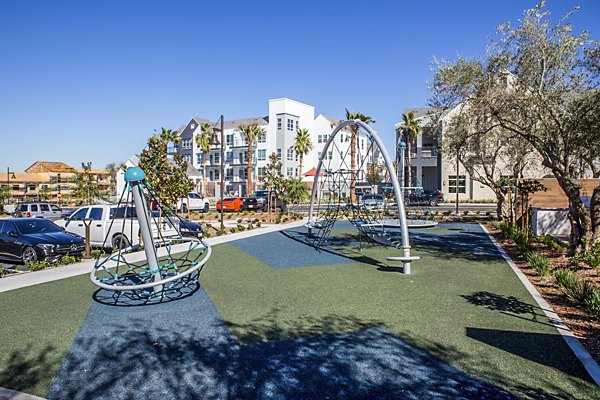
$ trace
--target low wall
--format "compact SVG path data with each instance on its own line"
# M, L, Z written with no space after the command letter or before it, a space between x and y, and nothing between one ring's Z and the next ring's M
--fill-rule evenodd
M570 234L570 225L568 217L568 209L560 208L532 208L532 217L531 221L533 233L537 236L543 235L564 236Z

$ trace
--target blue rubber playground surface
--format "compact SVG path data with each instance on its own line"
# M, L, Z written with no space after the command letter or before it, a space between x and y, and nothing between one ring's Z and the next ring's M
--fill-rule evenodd
M441 224L435 228L410 231L413 251L422 258L413 264L413 275L403 275L386 257L399 254L397 248L359 241L350 224L339 223L327 248L315 250L304 228L294 228L217 245L196 286L179 300L146 306L107 303L85 275L0 294L4 323L0 327L0 386L52 399L510 399L600 399L600 392L573 353L477 224Z

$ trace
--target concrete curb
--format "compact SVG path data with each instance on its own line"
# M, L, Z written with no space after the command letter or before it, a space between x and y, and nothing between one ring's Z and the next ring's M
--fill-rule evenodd
M16 391L0 387L0 400L44 400L43 398L36 396Z
M597 363L582 345L572 332L564 323L540 294L534 286L514 263L501 246L497 243L493 237L488 231L483 224L479 224L498 250L504 259L509 265L546 315L550 321L556 328L575 355L580 361L596 385L600 386L600 367Z
M34 272L25 273L0 279L0 293L35 285L87 274L91 272L95 264L95 260L90 260L66 266ZM290 223L273 225L262 228L258 228L237 233L206 239L204 240L211 246L232 241L297 227L301 226L305 224L305 219ZM133 262L140 261L145 258L143 252L139 252L127 256L128 261ZM178 250L177 246L173 246L176 252ZM182 250L184 250L186 245L184 243Z

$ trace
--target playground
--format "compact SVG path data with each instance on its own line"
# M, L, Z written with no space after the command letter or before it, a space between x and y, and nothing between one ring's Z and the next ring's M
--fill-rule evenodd
M349 223L339 222L332 231L330 244L319 251L306 243L306 228L300 225L280 231L257 235L212 246L212 256L200 274L199 284L177 300L144 306L101 302L101 290L84 275L0 293L3 321L0 327L0 387L49 398L266 398L476 398L597 398L600 392L569 347L496 249L479 224L447 223L429 229L411 230L413 253L421 257L409 276L386 258L399 250L369 242L359 242L358 233Z
M9 277L0 284L0 398L12 396L6 389L53 399L120 399L143 398L180 399L450 399L573 399L600 398L598 364L591 366L566 332L543 302L537 301L481 225L469 223L441 223L426 219L407 220L402 193L409 187L401 187L389 156L370 127L357 120L341 122L325 146L334 145L335 133L346 127L363 130L370 144L358 163L342 161L335 169L321 157L316 171L308 219L279 227L205 240L165 234L179 225L166 208L155 215L149 212L145 198L153 195L141 168L129 168L124 176L130 187L123 190L124 204L136 203L127 221L118 222L133 232L139 230L142 241L129 241L81 269L82 274L55 280L29 277ZM353 200L354 176L361 176L375 144L379 146L394 195L396 219L384 220L384 211Z

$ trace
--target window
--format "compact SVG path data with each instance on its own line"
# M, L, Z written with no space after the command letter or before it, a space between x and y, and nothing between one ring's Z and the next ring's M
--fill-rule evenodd
M61 211L61 210L58 206L54 205L51 205L51 210L54 211Z
M280 148L277 149L277 154L278 160L281 160L282 156L282 149Z
M19 185L17 184L13 184L12 186L12 190L14 191L19 190Z
M299 159L299 153L297 152L295 152L295 161L298 161Z
M36 191L36 185L34 184L29 184L28 186L28 190L34 191L35 189Z
M298 176L299 174L299 169L297 166L295 169L295 174L293 175Z
M214 156L214 163L216 164L220 163L220 155L219 153L215 153Z
M282 118L277 118L277 129L280 130L282 129Z
M449 193L456 193L457 187L457 176L455 175L449 175L448 184ZM459 175L458 178L458 193L466 193L466 176L464 175Z
M11 232L15 232L16 234L16 228L12 222L4 222L1 229L0 228L0 233L7 234Z
M244 151L243 154L243 160L244 162L248 162L248 151Z
M189 139L182 139L181 144L182 149L191 149L192 147L192 140L188 138Z
M220 172L219 170L215 170L214 173L214 180L219 180L220 178Z
M84 219L87 213L88 209L87 208L83 208L79 210L74 214L72 216L70 219L70 221L80 221Z
M46 212L50 211L49 206L46 204L40 204L40 209L42 212L46 211Z
M266 143L266 134L262 134L264 135L260 135L257 140L257 143Z
M327 156L329 160L332 160L333 158L332 153L333 155L333 151L328 151Z
M231 163L233 160L233 151L230 151L226 152L226 163Z
M295 126L297 132L299 129L299 121L297 120L295 122Z
M287 130L292 131L293 131L294 127L294 122L293 120L288 118L287 121Z
M213 181L214 179L214 171L209 171L209 180Z
M287 160L289 161L293 161L294 157L294 150L292 148L288 148L287 151Z
M365 145L365 141L363 140L361 140L361 149L363 149L364 151Z
M186 154L188 155L184 155L184 160L188 162L188 163L192 163L192 155Z
M266 176L266 167L258 167L257 172L258 173L258 177L262 177Z
M42 187L43 190L47 190L48 189L48 185L47 184L43 184Z
M233 139L233 134L228 134L226 137L226 145L229 146L233 146L234 138Z
M257 152L257 157L258 161L265 161L266 159L266 149L259 149Z
M90 211L89 216L92 220L96 220L97 221L102 220L102 215L103 211L102 208L92 208Z
M38 206L34 204L30 206L31 208L31 212L38 212Z
M193 123L189 125L191 126L190 127L192 130L195 129L196 125Z
M202 164L203 162L203 157L202 159L203 153L198 153L197 156L197 164Z
M287 167L287 176L290 177L292 176L293 172L293 168L291 167Z
M232 180L233 178L233 168L227 168L225 174L225 180Z

